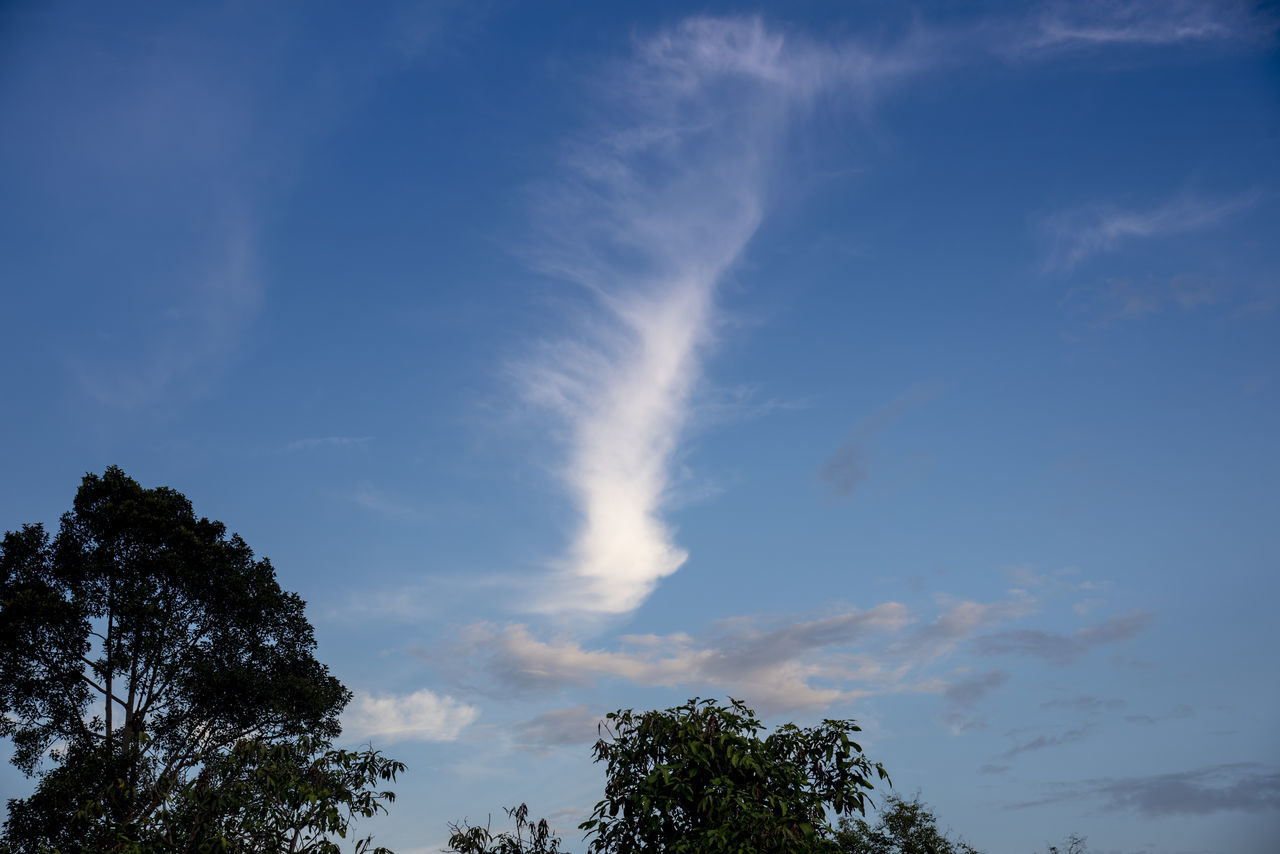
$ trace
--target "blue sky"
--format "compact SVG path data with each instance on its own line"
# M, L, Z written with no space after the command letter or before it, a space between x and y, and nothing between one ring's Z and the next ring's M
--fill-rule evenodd
M324 659L355 692L345 733L409 763L393 813L368 827L401 854L439 850L449 822L526 801L582 850L576 826L602 791L588 748L602 713L732 694L777 722L853 716L904 794L920 792L949 826L986 852L1026 852L1080 832L1101 852L1267 852L1280 836L1280 684L1275 663L1280 456L1280 86L1275 17L1246 3L1090 2L1066 4L511 4L6 4L0 20L0 280L4 285L0 526L58 519L84 473L117 464L146 485L170 484L245 538L308 603ZM0 789L18 796L30 785L6 765Z

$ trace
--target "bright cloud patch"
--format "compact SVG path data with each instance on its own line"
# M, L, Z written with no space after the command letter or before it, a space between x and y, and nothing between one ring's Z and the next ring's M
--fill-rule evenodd
M670 467L711 333L716 286L739 259L762 219L775 153L796 113L823 89L838 90L864 102L881 83L912 68L906 59L849 47L824 48L768 30L757 18L695 18L638 45L634 57L608 80L610 109L623 103L625 115L609 117L595 135L574 147L563 182L544 194L538 218L546 232L535 262L542 271L582 284L593 300L572 337L546 341L536 357L516 370L525 397L560 418L569 449L560 471L580 512L580 526L560 564L565 582L544 600L544 609L620 614L638 607L660 579L676 571L687 559L661 515L669 489Z
M479 709L448 696L440 696L426 688L406 695L358 695L344 717L344 735L358 740L375 739L384 742L407 741L452 741L457 739L463 729L478 717Z

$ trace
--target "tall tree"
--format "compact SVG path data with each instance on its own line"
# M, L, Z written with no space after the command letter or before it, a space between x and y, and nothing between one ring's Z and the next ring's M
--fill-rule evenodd
M13 738L15 766L40 780L31 798L11 800L3 839L17 850L108 850L106 842L147 824L201 768L217 766L245 739L267 746L292 742L304 736L324 742L339 734L339 714L351 695L314 657L315 639L300 598L279 588L272 566L221 523L196 516L187 497L169 488L145 489L114 466L101 475L87 475L53 539L38 523L6 534L0 548L0 735Z

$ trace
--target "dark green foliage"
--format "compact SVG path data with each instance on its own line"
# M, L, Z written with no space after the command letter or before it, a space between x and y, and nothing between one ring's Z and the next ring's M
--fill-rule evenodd
M273 568L219 522L196 517L186 497L168 488L145 489L114 466L100 476L87 475L53 539L37 524L6 534L0 548L0 735L14 740L14 765L41 780L31 798L11 801L3 839L16 850L110 850L120 838L133 838L204 772L222 773L246 739L269 750L307 740L313 748L339 733L339 714L350 694L313 656L315 641L300 598L279 588Z
M511 833L493 833L489 826L480 827L463 823L449 825L450 837L446 851L456 854L562 854L560 847L561 839L553 835L545 818L535 823L528 820L528 808L525 803L517 807L504 809L508 817L515 821L515 830Z
M981 854L976 849L962 841L953 841L937 829L935 816L917 797L909 802L893 794L885 798L877 825L873 828L862 818L843 818L834 834L838 850L842 854Z
M845 815L864 812L872 777L888 779L882 765L868 761L850 735L860 730L852 721L827 720L812 729L786 724L770 735L762 737L763 723L742 703L733 699L727 707L696 699L674 709L637 713L627 710L609 714L605 737L594 746L595 759L607 763L605 796L584 824L593 854L631 854L635 852L749 852L753 854L834 852L827 814Z
M154 815L138 835L137 851L202 854L206 852L339 854L340 848L332 838L346 839L354 819L385 813L395 793L376 789L380 783L393 782L405 766L371 749L360 752L328 749L308 738L277 744L245 739L185 784ZM390 854L385 848L372 848L371 836L356 842L355 853Z

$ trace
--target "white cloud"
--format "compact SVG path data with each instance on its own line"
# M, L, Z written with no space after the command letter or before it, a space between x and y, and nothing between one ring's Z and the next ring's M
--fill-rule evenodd
M458 738L462 730L476 720L479 715L479 709L447 695L441 696L425 688L407 695L384 694L358 694L344 715L343 722L344 740L378 740L384 742L409 741L452 741Z
M756 18L695 18L637 44L632 60L607 78L609 108L627 113L610 118L596 134L572 147L564 181L539 195L538 219L544 234L533 261L539 270L582 284L592 299L572 337L544 342L537 354L514 370L525 398L559 417L568 451L559 470L582 516L577 532L559 565L563 582L541 602L544 610L622 613L638 607L660 579L676 571L687 559L661 514L669 498L671 465L714 327L716 286L738 261L764 215L772 161L793 118L821 89L836 90L865 105L884 83L915 68L910 53L880 54L849 46L825 48L773 31Z

